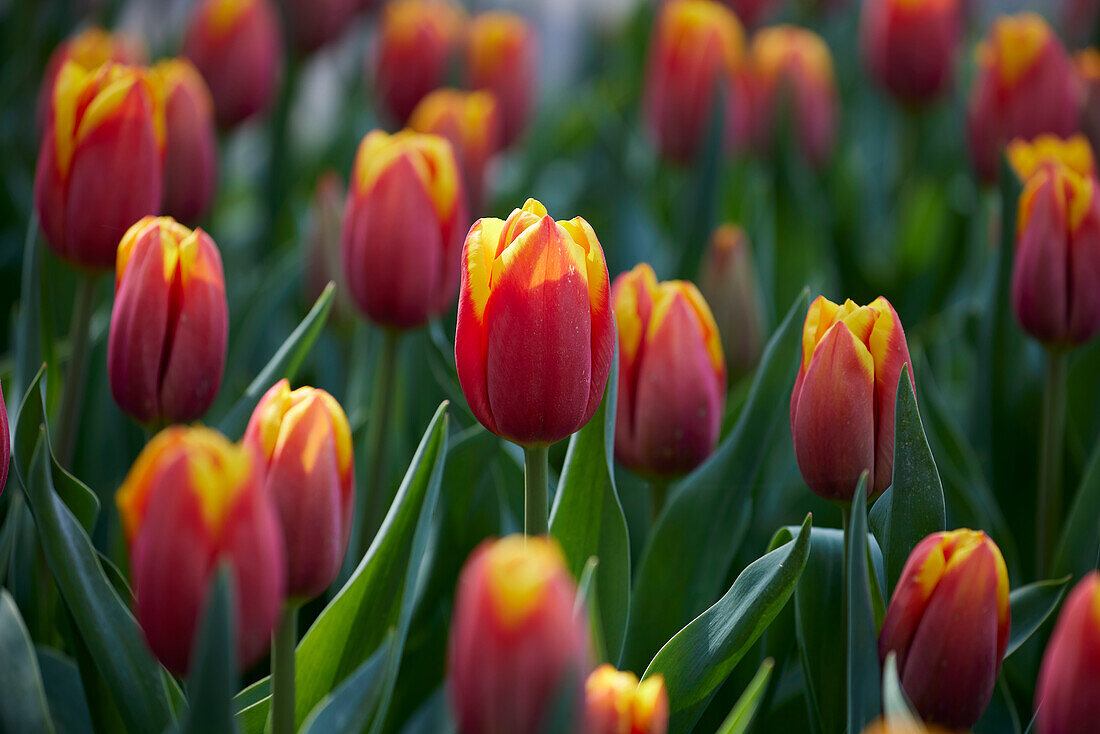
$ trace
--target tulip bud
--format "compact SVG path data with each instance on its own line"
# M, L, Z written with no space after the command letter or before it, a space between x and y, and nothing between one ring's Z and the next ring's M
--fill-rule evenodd
M409 127L418 132L438 135L448 140L454 149L462 173L471 211L479 210L485 188L485 169L489 160L500 148L500 118L495 96L486 90L469 92L443 88L431 92L418 104L409 121Z
M585 687L586 709L584 734L665 734L668 728L669 710L668 697L663 677L658 674L640 683L634 673L617 671L612 665L603 664L590 674Z
M271 102L281 82L283 64L281 34L277 14L267 0L201 0L195 5L184 39L184 55L193 62L209 86L218 123L222 127L229 128L266 109Z
M449 643L448 692L460 734L479 734L539 732L554 708L562 703L565 692L572 693L564 720L574 723L566 730L575 731L582 718L584 675L588 671L587 624L584 613L574 614L576 589L556 540L545 537L514 535L502 539L484 541L466 561L458 581Z
M1035 695L1035 721L1037 734L1088 734L1095 731L1100 717L1100 652L1100 574L1093 570L1078 582L1065 601L1042 659Z
M227 346L228 317L221 257L212 239L202 229L190 230L167 217L144 217L129 229L118 248L114 306L112 311L107 355L110 390L120 408L140 423L187 422L203 415L215 398L221 382Z
M330 170L323 173L317 182L312 201L309 224L304 240L303 282L307 301L312 304L321 294L330 281L336 284L332 316L342 320L350 317L354 312L349 297L341 259L341 232L347 195L345 187L340 177L335 171Z
M845 502L851 501L862 471L869 471L868 502L880 495L891 484L893 467L896 393L903 364L909 366L910 385L914 385L911 361L901 323L891 304L882 296L865 307L848 300L840 306L820 295L810 306L804 326L802 363L793 390L790 409L793 444L799 468L809 488L823 498Z
M351 23L359 9L359 0L283 0L283 5L292 42L299 51L305 54L311 53L339 37Z
M220 564L228 564L236 588L238 661L243 669L264 655L283 600L284 561L277 516L260 484L262 476L249 449L233 444L212 429L173 426L159 433L141 452L115 497L130 553L136 617L154 654L173 672L181 675L188 670L192 642L211 579Z
M1093 149L1100 145L1100 49L1094 48L1089 48L1078 52L1074 57L1076 70L1084 90L1084 104L1081 128L1087 137Z
M959 0L865 0L861 16L860 38L863 61L869 72L882 86L902 102L917 104L928 103L944 94L951 87L956 51L960 35L962 22Z
M166 137L162 210L168 215L187 221L195 221L205 214L212 202L217 183L217 144L213 103L208 87L195 67L187 59L179 58L161 62L152 71L160 77L164 97Z
M716 229L712 236L700 269L699 288L712 310L721 340L728 370L735 380L754 369L763 348L763 331L758 280L753 267L751 247L743 230L736 225L726 224Z
M364 138L357 151L346 205L341 239L344 269L353 302L373 321L394 328L417 327L446 311L454 300L462 233L468 219L466 198L451 145L441 137L405 131L392 135L376 129Z
M706 303L696 287L688 281L668 281L659 284L651 267L644 263L616 278L610 294L620 341L617 412L615 430L615 453L618 460L636 473L673 476L689 472L711 454L718 440L726 397L725 363L717 327Z
M107 64L91 72L71 61L62 66L54 86L54 99L39 152L35 180L34 200L39 222L48 243L58 256L87 269L106 269L114 265L119 239L129 226L144 215L155 214L161 202L163 168L164 118L156 77L135 67Z
M292 391L284 378L277 383L259 400L245 432L243 443L254 451L265 471L264 487L274 504L280 519L285 550L288 597L308 599L320 593L332 583L343 561L349 538L354 491L353 458L350 427L343 409L329 393L312 387L303 387Z
M891 651L896 652L898 673L903 690L923 719L951 728L968 729L977 722L991 697L1007 644L1010 627L1009 585L1006 567L998 547L983 532L963 529L929 535L914 548L902 571L889 604L879 636L880 661Z
M2 493L5 486L9 469L11 445L9 425L9 421L3 395L2 385L0 385L0 493Z
M811 164L818 167L823 166L832 152L836 135L838 112L838 101L831 53L823 39L812 31L792 25L778 25L760 30L754 36L750 47L756 87L755 101L758 109L757 127L763 147L770 148L774 143L774 131L781 125L780 114L789 113L790 131L795 137L802 153Z
M385 5L380 28L374 78L378 102L390 118L400 124L404 124L420 100L431 91L441 86L446 77L449 63L459 41L465 17L461 7L450 0L393 0Z
M1045 132L1064 137L1078 129L1082 104L1082 91L1064 47L1041 17L1035 13L1026 12L1015 15L999 17L986 40L979 44L977 52L978 71L971 89L967 113L967 129L971 158L977 174L984 182L991 183L997 180L1002 149L1013 138L1031 139Z
M520 16L503 12L487 12L474 17L469 24L466 42L466 74L470 88L488 90L496 97L501 115L501 147L510 147L524 131L532 108L537 98L537 74L538 40L533 28Z
M461 259L462 276L457 321L455 353L459 382L474 415L492 433L522 445L545 445L557 442L586 424L600 404L609 374L615 338L609 301L609 278L603 251L591 226L582 217L554 222L542 204L530 198L521 209L515 209L506 221L490 218L479 219L468 232Z

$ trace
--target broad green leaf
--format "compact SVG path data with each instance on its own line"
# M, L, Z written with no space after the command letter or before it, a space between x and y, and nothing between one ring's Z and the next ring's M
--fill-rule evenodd
M75 663L53 648L41 646L35 649L42 678L43 686L57 734L93 734L94 731L83 688L79 671Z
M1005 654L1006 658L1019 649L1057 608L1066 592L1072 577L1067 575L1063 578L1039 581L1013 590L1010 595L1011 619L1011 630Z
M1098 438L1084 472L1073 503L1065 522L1053 563L1054 574L1071 573L1078 578L1095 569L1100 548L1100 438Z
M237 646L235 631L236 607L229 567L221 566L212 581L207 602L191 652L191 668L188 679L189 709L180 728L181 734L232 734L237 731L237 723L234 717L233 697L238 685L236 652Z
M866 499L867 472L863 472L851 505L851 521L847 539L847 625L848 635L847 702L849 731L859 732L881 714L881 706L879 696L881 689L876 627L872 602L867 559L867 532Z
M0 662L0 691L4 701L0 707L0 730L7 732L39 732L51 734L55 731L36 655L26 627L10 594L5 589L0 589Z
M589 626L589 644L594 662L598 664L610 661L607 652L606 640L599 613L599 597L596 573L599 566L599 560L594 556L589 558L584 567L579 579L576 599L574 605L574 614L587 614Z
M769 658L763 661L756 674L719 729L717 734L743 734L747 731L760 704L774 666L774 661Z
M384 673L388 664L393 644L393 630L377 650L333 691L322 699L306 719L300 730L301 734L358 734L365 730L382 696L385 680Z
M456 728L451 718L446 693L446 686L441 686L432 694L409 720L401 730L400 734L453 734Z
M902 726L913 726L919 724L919 718L914 711L901 686L897 669L896 654L892 649L887 655L883 670L883 682L882 695L883 717L890 723Z
M8 386L12 395L21 396L27 392L36 374L44 364L54 365L52 335L49 321L43 313L41 251L37 239L38 229L36 215L32 214L29 219L23 254L18 313L14 336L16 356L13 384Z

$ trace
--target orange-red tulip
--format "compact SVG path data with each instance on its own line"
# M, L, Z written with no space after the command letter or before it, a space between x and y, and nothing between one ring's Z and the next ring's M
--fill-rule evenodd
M962 15L959 0L864 0L861 17L860 37L863 62L872 76L886 89L905 103L927 103L943 95L951 87L956 52L961 31Z
M668 728L669 710L668 696L663 677L656 675L640 683L634 673L617 671L612 665L603 664L590 674L585 687L586 710L584 734L665 734Z
M152 71L160 76L164 98L165 120L165 156L164 163L163 212L184 221L195 221L205 214L213 200L217 184L218 154L213 101L206 83L193 65L183 57L159 63Z
M958 734L933 724L926 724L916 721L895 719L887 721L880 718L865 728L862 734Z
M466 73L470 88L488 90L497 98L501 119L501 145L508 148L518 139L525 129L533 106L537 100L538 82L538 40L533 28L521 16L502 12L488 12L476 16L470 21L466 41Z
M1043 657L1035 693L1036 731L1040 734L1088 734L1095 731L1100 717L1100 651L1100 574L1093 570L1077 583L1064 604Z
M751 247L744 231L736 225L726 224L717 228L713 234L701 264L698 281L700 291L711 308L719 332L728 371L734 380L755 368L763 347L763 329L758 280L753 266Z

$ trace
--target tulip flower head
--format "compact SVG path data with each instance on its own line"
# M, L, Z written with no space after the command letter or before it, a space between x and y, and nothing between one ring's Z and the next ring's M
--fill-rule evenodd
M878 719L864 729L862 734L953 734L953 732L938 726L910 720L892 720Z
M1100 49L1094 47L1078 51L1074 57L1074 63L1079 78L1084 90L1084 102L1081 128L1087 137L1093 149L1100 145Z
M943 95L951 87L956 51L961 31L962 15L959 0L864 0L861 18L860 38L863 61L871 75L887 90L902 102L914 104L928 103Z
M207 212L213 199L217 183L218 154L213 101L208 87L196 68L183 57L160 62L152 71L160 76L164 99L166 142L164 164L163 211L169 215L185 221L196 221Z
M1078 582L1064 603L1043 657L1035 693L1036 731L1040 734L1086 734L1095 730L1100 717L1100 652L1100 574L1093 570Z
M651 267L644 263L617 278L612 288L612 301L620 342L615 448L617 460L638 473L661 476L676 476L690 471L711 454L717 442L726 398L726 369L718 329L707 303L694 285L686 281L667 281L659 284Z
M891 651L896 653L900 683L916 710L925 720L954 729L968 729L976 723L991 698L1007 644L1010 627L1009 584L1005 563L997 546L983 532L963 529L929 535L915 547L906 562L887 609L879 637L880 661Z
M140 423L188 422L203 415L215 398L221 382L227 345L228 315L221 258L214 241L200 228L192 231L168 217L144 217L129 229L118 248L114 306L112 311L107 355L110 390L120 408Z
M868 502L882 493L892 481L896 396L902 365L909 365L910 384L914 386L911 361L900 319L889 302L881 296L865 307L848 300L839 306L820 295L810 306L804 326L802 361L792 395L790 416L797 463L808 486L821 497L844 502L851 501L862 471L869 471Z
M210 582L220 564L228 564L236 588L238 661L243 669L265 654L283 601L284 557L277 516L260 484L262 474L249 451L209 429L175 426L158 433L138 457L115 497L130 553L136 617L154 654L174 673L183 674L188 670L192 643L205 603Z
M469 85L473 89L487 90L496 97L501 117L501 147L509 147L518 139L525 129L533 106L537 98L537 75L538 43L536 34L528 22L519 15L502 12L487 12L476 16L470 21L466 36L466 72Z
M753 266L751 246L743 229L733 224L726 224L717 228L712 236L700 267L698 279L700 291L711 308L720 336L728 370L733 380L746 374L756 366L763 348L763 330L759 283Z
M586 424L600 404L609 374L615 337L609 300L609 278L603 251L592 227L582 217L555 222L542 204L530 198L521 209L515 209L506 221L486 218L475 222L467 236L461 260L462 275L455 348L458 378L474 416L492 433L524 446L547 445L560 441Z
M360 0L284 0L283 4L292 41L299 51L309 54L336 39L351 25L355 15L360 8Z
M634 673L617 671L612 665L604 664L591 673L585 685L586 710L584 734L665 734L668 728L669 708L668 696L663 677L658 674L640 683Z

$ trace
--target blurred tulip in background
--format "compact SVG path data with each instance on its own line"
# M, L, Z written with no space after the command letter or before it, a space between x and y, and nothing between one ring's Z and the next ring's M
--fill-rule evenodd
M1037 734L1087 734L1094 731L1100 718L1100 641L1100 574L1093 570L1078 581L1063 605L1044 654L1035 693L1035 722Z
M928 103L943 96L952 84L957 50L961 33L962 15L959 0L864 0L861 15L860 38L863 62L875 80L903 103L914 104Z
M526 129L528 120L538 99L538 39L533 28L522 16L503 12L486 12L471 18L466 33L465 62L466 80L471 89L489 91L496 97L501 121L501 146L506 147L513 145Z
M193 65L183 57L161 62L154 67L153 73L159 75L164 98L165 135L164 176L162 212L186 222L194 222L206 214L212 203L217 186L218 170L218 150L213 101L206 83Z
M734 381L750 372L756 365L763 348L764 328L762 321L761 291L757 275L754 268L752 250L747 236L741 226L726 224L717 228L712 235L702 262L698 278L699 289L710 308L719 331L729 377Z

